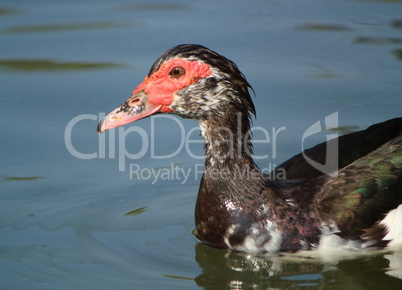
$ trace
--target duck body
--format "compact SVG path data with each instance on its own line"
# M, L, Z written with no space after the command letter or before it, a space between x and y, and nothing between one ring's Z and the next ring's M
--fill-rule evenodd
M133 92L131 97L98 124L98 133L159 113L169 113L198 121L205 141L205 169L199 189L195 210L196 237L203 242L215 247L257 254L316 249L323 246L332 245L336 247L343 246L355 249L371 247L384 247L402 240L402 118L397 118L339 138L339 170L329 175L318 171L306 161L303 154L297 155L278 167L285 169L286 180L274 179L275 171L269 175L262 173L251 157L250 116L256 112L249 93L250 85L235 63L201 45L186 44L177 46L167 51L154 63L145 79ZM304 152L318 161L324 160L329 143L323 143Z
M307 179L275 181L257 171L252 175L235 164L219 172L232 172L227 182L207 177L208 171L206 171L199 190L196 208L196 235L201 241L205 241L214 246L252 253L266 253L317 249L321 246L336 248L341 247L352 250L386 246L391 242L401 241L402 209L402 186L401 182L402 152L402 137L391 140L368 155L354 161L343 168L334 176L322 175ZM402 119L395 119L387 122L393 124L398 121L402 129ZM241 191L242 195L232 194ZM235 179L242 182L230 182ZM246 175L248 180L241 180ZM389 234L391 229L395 234Z

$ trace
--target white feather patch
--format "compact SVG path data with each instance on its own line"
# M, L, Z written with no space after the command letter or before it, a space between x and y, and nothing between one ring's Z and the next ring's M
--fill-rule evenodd
M238 224L233 224L227 231L224 240L227 246L232 249L238 251L245 252L250 254L269 253L276 253L280 251L280 247L282 240L282 234L278 229L276 224L270 221L266 221L265 228L268 232L261 231L259 224L253 225L251 229L251 233L245 237L243 243L240 245L232 246L229 241L231 235L233 235L238 227L241 226ZM269 233L269 236L266 234Z
M391 241L388 246L397 246L402 245L402 204L397 207L397 208L390 211L380 223L386 227L388 231L387 235L384 238L384 240L391 240Z
M351 250L356 250L362 248L362 243L360 240L359 242L346 239L340 237L336 234L340 230L334 225L323 225L321 229L322 233L318 249L320 251L328 251Z

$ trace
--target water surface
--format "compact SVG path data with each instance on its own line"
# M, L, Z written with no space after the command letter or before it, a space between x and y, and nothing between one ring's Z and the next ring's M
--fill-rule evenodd
M158 118L142 120L122 130L111 131L101 136L95 133L98 117L122 103L145 76L154 60L165 50L180 43L199 43L214 49L236 62L255 89L257 117L252 126L265 128L271 136L281 128L275 143L255 143L255 151L260 167L270 169L302 150L302 136L308 127L337 111L340 129L311 136L303 142L306 147L324 141L328 134L358 130L377 122L401 116L402 100L402 3L398 1L204 1L197 3L180 0L167 3L163 1L61 1L39 0L35 1L12 1L0 4L0 105L1 131L0 154L0 285L2 289L150 289L233 288L344 287L355 289L402 287L402 252L379 252L339 259L287 257L257 258L221 251L199 244L192 235L194 206L203 166L203 147L199 142L178 151L182 137L201 142L196 123L190 120ZM140 153L144 142L150 144L141 158L129 159L120 156ZM264 140L263 132L257 129L254 133L256 140ZM151 172L169 173L155 180ZM189 172L187 179L180 172ZM148 134L140 136L140 129ZM127 134L129 128L137 130ZM175 155L169 158L154 157Z

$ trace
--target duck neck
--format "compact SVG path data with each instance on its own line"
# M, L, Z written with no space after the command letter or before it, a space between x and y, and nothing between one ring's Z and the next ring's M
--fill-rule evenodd
M201 133L205 139L205 162L204 183L211 185L218 183L222 186L222 184L226 184L230 192L239 191L240 194L243 187L258 192L266 185L267 181L262 172L255 163L252 158L253 149L251 141L250 122L247 114L239 112L234 114L227 114L213 119L200 122ZM227 190L222 188L222 192Z
M269 207L264 205L265 201L260 193L270 186L270 182L254 162L252 158L252 148L250 134L250 125L247 114L239 114L204 121L200 123L201 131L205 139L205 168L198 194L195 212L196 230L196 235L199 239L216 247L228 247L229 245L225 238L228 230L234 227L247 232L251 225L259 222L263 217L251 213L260 212L267 216L271 215ZM240 240L244 239L244 235L239 235Z
M210 120L206 120L200 123L201 133L205 140L205 165L206 169L213 167L222 168L227 167L240 160L244 160L253 165L253 167L257 167L252 159L252 151L253 151L250 134L250 124L247 116L241 113L237 113L232 116L224 116Z

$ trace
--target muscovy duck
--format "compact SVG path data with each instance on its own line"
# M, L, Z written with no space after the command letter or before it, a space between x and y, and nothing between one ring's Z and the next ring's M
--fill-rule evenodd
M278 181L262 173L251 157L252 151L250 132L250 117L255 114L255 108L249 93L250 85L235 63L221 55L201 45L183 44L169 49L154 63L145 79L133 92L131 97L98 124L98 133L159 113L169 113L198 121L205 141L205 168L198 194L195 211L196 237L201 241L214 247L258 254L315 249L328 246L358 249L374 247L384 247L402 241L402 117L374 125L365 130L339 137L339 170L333 175L324 174L316 170L305 161L301 153L278 167L286 169L287 180ZM306 151L308 155L319 161L324 159L327 142Z

